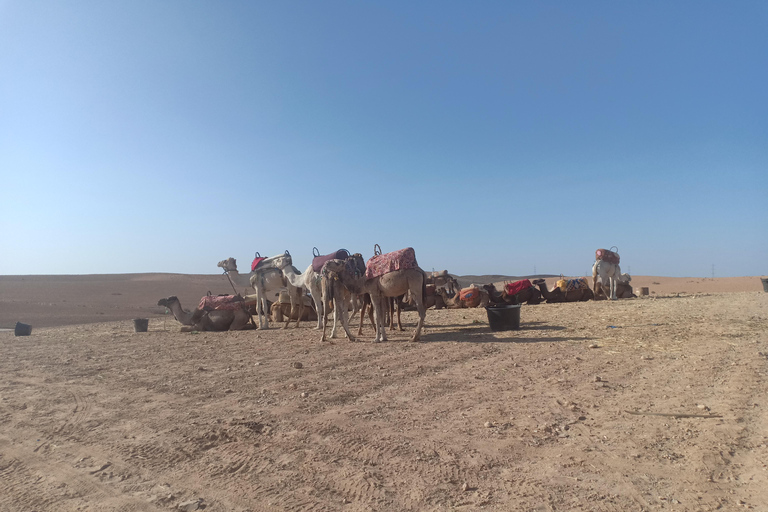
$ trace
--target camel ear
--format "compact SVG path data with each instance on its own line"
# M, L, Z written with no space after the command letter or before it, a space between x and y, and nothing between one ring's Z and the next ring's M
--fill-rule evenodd
M285 250L285 256L290 256L290 254L288 250Z

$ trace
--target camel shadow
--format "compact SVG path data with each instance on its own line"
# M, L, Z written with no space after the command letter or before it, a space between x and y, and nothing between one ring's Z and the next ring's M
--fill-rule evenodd
M492 331L490 326L481 324L461 325L455 325L462 328L451 331L422 333L422 342L444 342L448 341L474 343L552 343L570 341L590 341L595 338L584 336L572 337L550 336L535 336L534 333L540 333L561 331L567 328L563 326L553 325L542 322L528 322L521 324L520 329L505 331ZM497 337L507 334L508 337Z

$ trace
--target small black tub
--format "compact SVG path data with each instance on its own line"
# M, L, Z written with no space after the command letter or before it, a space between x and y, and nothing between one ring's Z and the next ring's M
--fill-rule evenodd
M15 326L15 336L30 336L32 328L31 325L25 324L18 321Z
M492 331L516 330L520 330L520 315L521 305L514 305L502 304L487 306L486 308L489 324Z
M148 330L148 325L149 319L145 318L141 318L137 319L133 320L134 327L134 331L138 333L141 332L147 332Z

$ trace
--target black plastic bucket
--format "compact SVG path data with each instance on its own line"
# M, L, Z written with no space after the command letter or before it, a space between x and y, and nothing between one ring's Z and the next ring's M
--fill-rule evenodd
M761 278L762 283L764 291L767 292L768 292L768 278Z
M32 328L30 325L19 322L17 322L15 326L15 336L29 336L31 333Z
M489 324L492 331L517 330L520 328L520 315L521 305L505 305L494 305L486 307Z
M134 326L134 331L138 333L139 332L147 332L148 330L148 325L149 319L143 318L139 319L135 319L133 320Z

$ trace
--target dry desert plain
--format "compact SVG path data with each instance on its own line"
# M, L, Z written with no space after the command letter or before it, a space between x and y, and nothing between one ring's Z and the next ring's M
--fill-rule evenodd
M405 332L391 333L389 342L373 344L369 325L360 342L321 343L312 323L288 329L215 333L181 333L177 322L155 305L159 298L177 294L189 308L206 292L224 293L232 289L224 276L131 274L92 276L0 276L0 327L12 328L17 320L33 326L31 336L15 336L13 330L0 331L0 511L113 511L199 510L216 511L397 511L461 510L520 511L768 510L768 298L758 277L702 279L633 276L633 285L650 287L651 296L625 300L522 306L520 331L491 332L484 309L428 311L421 343L408 343L416 313L404 314ZM150 317L149 332L134 333L131 318Z

